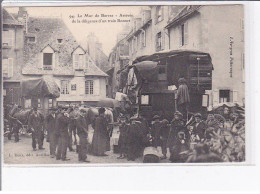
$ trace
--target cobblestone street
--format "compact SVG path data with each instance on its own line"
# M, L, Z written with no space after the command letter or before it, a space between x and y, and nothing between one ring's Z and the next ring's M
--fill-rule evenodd
M66 156L71 160L65 162L60 160L56 160L55 158L50 158L49 149L49 143L44 140L44 146L45 150L39 150L33 151L31 144L33 139L27 135L20 135L20 141L17 143L14 142L14 138L12 136L12 140L8 140L6 136L4 139L4 163L7 164L64 164L71 164L88 165L88 163L83 163L78 161L78 155L76 152L72 152L68 151ZM109 156L98 156L88 155L88 160L92 163L100 163L104 164L119 163L142 163L142 159L141 157L133 161L127 161L127 159L116 159L120 155L113 153L112 149L108 152L105 153ZM113 135L111 139L111 148L112 148L112 144L118 136L117 129L115 129ZM89 137L91 142L93 134L93 130L90 130ZM160 160L165 163L170 161L169 160ZM76 147L74 144L73 146L74 150Z

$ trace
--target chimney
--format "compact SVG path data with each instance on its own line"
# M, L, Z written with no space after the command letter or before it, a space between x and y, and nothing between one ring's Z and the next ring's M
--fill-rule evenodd
M26 7L19 7L18 16L18 21L22 22L24 26L24 27L26 34L28 31L28 14L25 8Z

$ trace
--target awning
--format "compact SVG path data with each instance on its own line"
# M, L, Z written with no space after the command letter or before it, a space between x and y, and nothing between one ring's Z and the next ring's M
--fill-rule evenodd
M33 97L40 98L45 97L56 98L60 97L60 89L56 83L53 78L42 77L44 78L34 79L22 80L21 83L21 92L23 97Z

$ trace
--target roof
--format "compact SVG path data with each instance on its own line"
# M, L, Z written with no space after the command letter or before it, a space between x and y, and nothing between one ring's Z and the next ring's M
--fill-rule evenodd
M175 56L186 55L194 55L204 57L208 57L211 61L211 58L209 54L204 52L197 51L191 50L170 50L172 51L168 51L158 52L151 55L146 55L138 57L133 61L133 64L136 63L143 61L152 61L161 60L161 59Z
M105 77L109 76L105 73L98 67L92 63L91 62L89 66L85 71L85 76L89 76L92 75Z
M181 21L182 21L195 14L199 12L197 10L201 8L201 5L192 5L190 6L185 6L184 8L178 15L168 22L168 25L164 28L169 28L175 25Z
M6 9L2 9L3 11L3 24L10 25L14 25L23 26L23 24L15 19L12 14L9 13Z
M22 70L22 74L31 75L42 75L51 74L59 76L73 76L75 73L73 67L73 63L71 55L76 48L81 47L76 40L70 31L61 18L49 18L33 17L29 17L28 26L28 31L27 35L31 36L35 35L36 39L36 43L32 43L25 41L24 49L25 51L25 64ZM44 70L39 67L39 57L42 50L49 45L57 54L57 58L55 61L55 68L52 70ZM102 76L107 76L107 74L100 70L94 63L88 66L90 67L85 71L85 75ZM58 43L57 39L62 39L62 43Z
M25 53L25 64L31 64L38 61L38 55L41 51L43 49L48 45L58 52L59 60L59 66L70 66L72 63L71 53L78 45L75 38L70 31L61 18L49 18L33 17L29 17L28 22L28 34L32 35L34 34L36 38L36 42L32 43L25 41L24 49ZM58 43L56 39L63 39L62 43ZM37 58L37 60L34 59Z

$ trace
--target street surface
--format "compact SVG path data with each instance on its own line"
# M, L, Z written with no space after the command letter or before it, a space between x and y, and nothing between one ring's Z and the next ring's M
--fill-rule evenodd
M33 151L31 144L32 144L32 140L30 136L26 134L27 135L20 135L20 141L17 143L14 142L14 137L12 137L12 140L8 140L7 137L4 137L4 163L7 164L80 164L86 165L89 163L78 162L78 153L74 152L67 151L67 157L71 160L67 161L56 160L56 158L50 158L49 149L49 145L45 137L43 148L44 146L45 150L39 150ZM87 159L92 163L100 163L104 164L109 163L142 163L142 156L134 161L127 161L127 159L116 159L120 155L113 152L113 148L112 144L117 142L119 137L118 128L115 128L111 140L111 151L105 153L109 156L99 156L87 155ZM93 129L90 129L89 136L89 142L91 142L93 134ZM167 164L170 160L166 159L160 161ZM74 144L73 147L76 151L76 147Z

